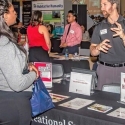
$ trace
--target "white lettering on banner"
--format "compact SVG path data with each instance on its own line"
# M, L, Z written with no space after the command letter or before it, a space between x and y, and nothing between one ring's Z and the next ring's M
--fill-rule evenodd
M41 11L46 10L64 10L64 4L63 0L57 0L51 1L53 0L49 1L32 1L32 10L43 10ZM51 3L51 4L50 5L50 3Z
M64 5L58 4L60 5L51 5L53 4L49 5L38 5L34 4L33 7L36 8L42 8L40 9L49 8L61 8L62 10L63 6Z
M63 125L63 123L61 122L59 122L59 125Z
M49 125L53 125L53 121L50 119L49 118L48 123Z
M53 119L54 124L58 124L58 122L54 120Z
M72 123L74 122L70 121L69 120L68 125L76 125Z
M75 125L77 125L72 122L74 121L68 121L67 124L66 124L66 120L64 119L61 121L57 121L52 119L48 119L48 117L46 116L43 116L39 117L34 118L34 120L32 121L39 123L41 123L45 125Z

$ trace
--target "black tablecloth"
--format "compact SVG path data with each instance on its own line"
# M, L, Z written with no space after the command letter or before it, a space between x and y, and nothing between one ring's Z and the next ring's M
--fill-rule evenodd
M61 43L61 40L57 38L52 38L51 41L51 52L63 53L62 52L63 48L61 48L59 47Z
M64 69L64 73L70 73L72 68L72 67L84 69L90 69L90 68L88 60L72 61L74 60L54 60L54 57L52 60L52 63L58 64L62 64Z
M64 84L54 84L53 89L52 87L52 92L58 94L66 95L71 97L67 99L60 102L56 103L55 104L56 107L33 119L35 120L32 123L32 125L125 125L125 120L112 117L108 116L105 114L90 110L87 109L88 106L78 110L75 110L63 107L57 106L60 104L68 101L77 97L86 99L95 100L95 102L101 104L106 105L114 107L113 108L110 112L117 109L117 108L121 107L125 108L125 105L117 103L118 100L120 100L120 95L118 94L110 93L106 92L96 91L93 95L89 96L82 95L78 94L70 93L68 91L69 86L68 84L62 85Z

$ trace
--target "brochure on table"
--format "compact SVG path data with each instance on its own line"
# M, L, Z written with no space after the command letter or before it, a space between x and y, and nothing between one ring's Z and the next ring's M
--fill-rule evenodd
M70 82L69 91L70 92L81 94L88 95L90 96L91 90L92 75L90 74L86 74L74 72L71 72Z
M120 101L125 103L125 73L121 73L121 96Z
M73 109L78 110L88 105L89 105L95 101L93 100L84 99L78 98L76 98L72 100L61 104L58 106L60 106Z
M54 103L59 102L68 98L69 98L69 96L59 95L60 94L49 93L52 99L52 100Z
M94 104L88 107L89 110L93 110L98 112L105 113L114 108L110 107L112 106L107 106L99 104L95 103L97 104Z
M119 108L112 112L106 115L110 116L122 119L125 119L125 108L120 108L122 107Z
M40 76L42 80L47 88L51 88L52 86L52 64L51 63L43 62L34 62L35 67L38 69L39 73Z

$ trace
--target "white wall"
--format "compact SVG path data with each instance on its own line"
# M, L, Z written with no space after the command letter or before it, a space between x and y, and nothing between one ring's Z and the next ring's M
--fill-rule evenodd
M67 21L67 15L69 10L72 10L72 1L70 0L64 0L64 25L68 24L67 23L66 19Z

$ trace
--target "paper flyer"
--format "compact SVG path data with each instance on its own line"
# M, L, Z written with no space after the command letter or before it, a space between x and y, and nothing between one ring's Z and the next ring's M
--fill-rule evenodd
M49 93L52 99L52 100L54 103L59 102L65 99L69 98L69 96L59 95L60 94Z
M51 88L52 86L52 64L51 63L43 62L34 62L35 67L37 68L39 72L39 76L40 76L43 82L47 88Z
M88 107L88 109L96 111L103 113L105 113L112 109L112 107L111 106L107 106L99 104L95 103L97 104L94 104Z
M78 98L76 98L72 100L61 104L58 106L60 106L73 109L78 110L88 105L89 105L95 101L93 100L84 99Z
M122 119L125 119L125 108L120 108L122 107L119 108L112 112L106 115L110 116Z

